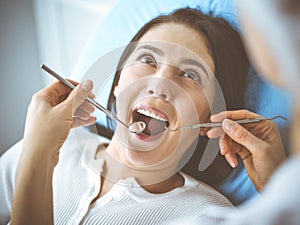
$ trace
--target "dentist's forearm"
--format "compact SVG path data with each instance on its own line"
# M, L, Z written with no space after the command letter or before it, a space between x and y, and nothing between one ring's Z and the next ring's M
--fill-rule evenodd
M45 151L34 151L28 149L24 149L20 159L16 184L16 189L15 191L12 209L11 224L16 225L22 224L27 225L47 225L53 224L53 208L52 185L52 180L54 168L56 164L56 156L46 151L45 155L40 153Z
M53 224L53 208L52 185L52 180L54 168L58 162L59 150L67 138L71 128L95 123L96 118L90 115L94 109L90 104L84 104L86 99L91 93L93 86L92 81L84 81L78 85L74 82L77 86L72 91L61 82L56 82L35 94L32 99L28 110L25 127L23 147L22 153L20 158L15 191L12 209L11 224L16 225L44 225ZM83 116L76 110L84 111Z

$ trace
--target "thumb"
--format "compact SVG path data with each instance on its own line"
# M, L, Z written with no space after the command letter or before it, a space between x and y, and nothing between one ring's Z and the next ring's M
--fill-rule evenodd
M246 129L234 121L228 119L224 119L222 123L222 127L226 133L231 139L245 147L252 153L257 149L257 146L263 144L263 141L258 138L251 133Z
M74 89L70 94L66 100L66 104L71 104L72 106L73 112L75 112L79 106L83 103L90 94L93 87L93 82L90 80L85 80L74 88Z

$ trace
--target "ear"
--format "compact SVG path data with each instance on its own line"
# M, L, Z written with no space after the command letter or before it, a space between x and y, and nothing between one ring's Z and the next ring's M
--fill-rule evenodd
M118 88L117 84L114 88L114 89L113 93L116 98L118 94Z

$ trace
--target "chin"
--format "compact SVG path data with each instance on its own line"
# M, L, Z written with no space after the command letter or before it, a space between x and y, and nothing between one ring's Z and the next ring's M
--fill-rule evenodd
M138 167L142 167L149 166L157 164L160 160L156 157L155 156L155 150L146 151L128 150L127 155L126 153L127 160L130 164L131 166Z

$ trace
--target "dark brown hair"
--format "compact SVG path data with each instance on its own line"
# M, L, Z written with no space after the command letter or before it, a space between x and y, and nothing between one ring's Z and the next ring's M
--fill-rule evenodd
M277 0L279 3L280 8L283 12L285 14L289 16L297 16L299 19L300 7L300 1L298 0Z
M146 33L150 30L164 24L178 24L183 25L205 36L208 48L215 65L215 76L222 90L225 100L227 110L239 109L244 107L244 100L247 84L247 80L249 72L249 63L239 34L225 19L213 17L211 15L207 15L196 9L186 8L179 9L168 15L163 15L155 18L143 26L129 43L135 43ZM191 158L182 170L190 175L207 183L215 187L227 177L231 169L225 161L224 157L219 155L217 157L208 169L203 172L198 172L198 166L208 139L205 137L200 137L198 141L196 150ZM108 101L108 110L115 111L114 105L115 99L113 92L114 87L118 84L121 70L118 70L115 75ZM134 49L134 45L130 44L125 50L119 62L118 68L122 68L127 59ZM115 129L110 119L108 123L111 130Z

